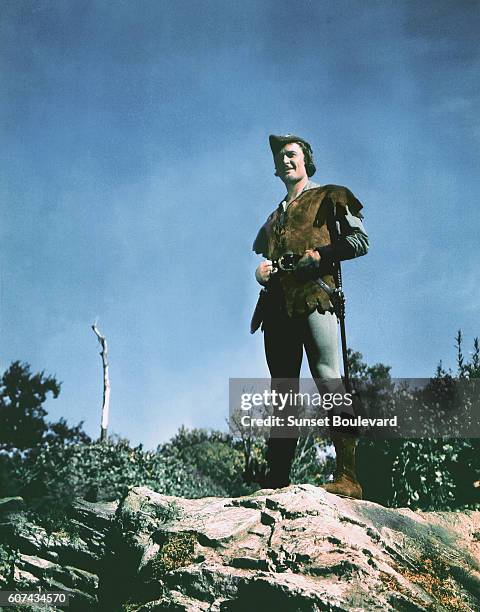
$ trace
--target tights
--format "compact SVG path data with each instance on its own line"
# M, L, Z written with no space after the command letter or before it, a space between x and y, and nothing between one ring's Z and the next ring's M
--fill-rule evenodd
M272 313L264 322L264 338L266 358L272 380L272 388L282 393L297 392L304 347L313 379L341 379L338 357L338 336L336 315L330 312L322 313L315 311L308 316L291 317L281 312ZM272 429L268 443L266 456L269 469L269 487L280 487L289 485L289 475L297 442L297 437L283 438L278 436L282 434ZM288 416L289 408L283 412L283 416Z

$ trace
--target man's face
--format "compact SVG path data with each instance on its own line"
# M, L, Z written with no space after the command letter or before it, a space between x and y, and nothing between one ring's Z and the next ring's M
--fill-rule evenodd
M294 142L285 144L275 157L275 165L277 174L285 184L294 183L298 182L304 178L308 178L305 166L304 154L300 145Z

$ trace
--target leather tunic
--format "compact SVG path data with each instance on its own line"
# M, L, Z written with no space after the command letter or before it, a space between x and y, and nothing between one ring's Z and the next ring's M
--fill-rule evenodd
M253 245L253 250L268 259L275 260L288 251L302 256L307 249L318 249L332 244L331 233L334 212L337 219L348 212L362 219L360 212L362 205L347 188L334 185L327 185L306 190L290 203L285 212L280 205L269 217L258 233ZM317 309L322 312L333 309L327 294L313 279L321 277L330 287L335 288L333 274L333 260L322 258L319 269L315 271L289 272L279 272L271 277L268 290L270 301L274 300L279 306L284 306L289 316L309 314Z

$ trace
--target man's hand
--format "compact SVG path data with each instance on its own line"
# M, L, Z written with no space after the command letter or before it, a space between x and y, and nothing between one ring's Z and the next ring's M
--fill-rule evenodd
M262 285L266 285L272 273L272 261L268 260L264 260L264 261L260 263L255 272L255 277L258 283Z
M318 251L313 249L307 249L302 257L299 261L297 265L297 269L304 269L302 270L311 269L318 269L320 265L321 257Z

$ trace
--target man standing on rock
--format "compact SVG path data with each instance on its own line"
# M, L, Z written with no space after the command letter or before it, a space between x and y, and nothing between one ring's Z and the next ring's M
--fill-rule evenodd
M304 347L313 378L325 380L342 379L339 368L337 318L328 294L321 286L321 280L330 287L336 288L333 275L336 262L357 257L366 254L369 246L368 238L362 223L361 204L347 188L334 185L320 186L309 179L316 171L311 145L302 138L290 134L283 136L270 135L269 140L275 166L275 175L281 179L287 190L286 195L261 228L252 249L265 258L256 269L255 278L264 288L252 322L252 334L262 322L266 357L272 380L272 388L282 392L282 380L290 379L284 391L297 392ZM331 493L361 499L362 490L356 476L355 465L356 432L339 429L331 431L337 459L335 480L323 487ZM267 472L263 486L271 488L285 487L290 483L290 471L298 438L281 437L281 432L271 432L267 447Z

